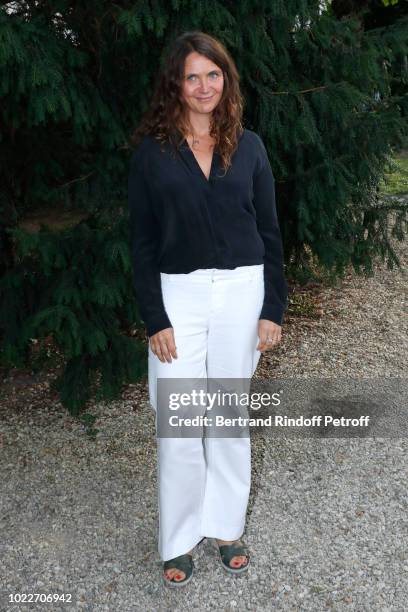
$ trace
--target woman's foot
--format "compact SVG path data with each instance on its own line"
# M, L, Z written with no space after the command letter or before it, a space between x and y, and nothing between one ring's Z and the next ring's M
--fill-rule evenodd
M238 569L241 567L243 567L248 563L248 559L246 555L241 555L239 556L233 556L231 559L229 564L231 568ZM228 541L217 539L216 540L219 546L225 545L229 545L233 543L240 544L242 544L241 540Z
M175 582L178 582L183 581L186 575L185 572L181 570L176 567L173 568L171 568L164 571L164 575L166 579L166 580L171 581L173 578ZM192 556L193 549L192 549L186 553Z

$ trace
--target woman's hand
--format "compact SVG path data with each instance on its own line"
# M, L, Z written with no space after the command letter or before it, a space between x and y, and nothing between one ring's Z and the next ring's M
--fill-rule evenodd
M271 321L264 319L259 319L258 330L259 342L256 349L262 352L269 350L279 343L281 340L281 326Z
M150 337L150 345L153 353L158 357L161 362L166 363L164 362L172 363L171 357L178 358L176 351L175 341L174 334L174 329L171 327L160 331Z

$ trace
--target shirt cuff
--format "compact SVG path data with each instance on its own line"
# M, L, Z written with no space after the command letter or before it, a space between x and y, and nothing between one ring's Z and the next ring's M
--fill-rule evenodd
M149 337L166 328L172 327L170 320L166 312L147 321L146 320L145 324L147 331Z
M282 325L284 310L281 306L274 304L264 304L262 308L261 313L258 319L264 319L269 320L279 325Z

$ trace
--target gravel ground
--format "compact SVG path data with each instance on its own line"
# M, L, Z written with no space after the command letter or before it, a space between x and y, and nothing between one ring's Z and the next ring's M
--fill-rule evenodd
M250 546L252 561L247 574L235 577L224 573L209 542L205 540L195 551L196 574L190 585L174 592L161 585L161 561L157 551L157 492L154 414L148 406L146 381L127 387L120 402L91 404L87 411L97 416L97 438L89 438L84 427L68 414L49 390L48 375L17 372L4 381L1 404L1 514L0 573L2 580L0 610L180 610L193 607L199 610L259 610L316 611L321 610L406 611L408 607L407 438L287 438L258 433L253 436L253 479L244 541ZM407 380L407 244L395 244L404 270L388 270L377 265L375 275L368 279L351 274L335 287L309 287L304 293L314 305L314 315L303 317L293 313L286 318L280 347L262 356L254 379L277 378L396 377ZM71 594L71 603L12 604L8 595L19 593Z

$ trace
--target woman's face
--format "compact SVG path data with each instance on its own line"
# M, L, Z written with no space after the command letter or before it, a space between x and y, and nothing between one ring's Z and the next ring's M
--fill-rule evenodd
M191 111L202 114L211 113L220 101L222 94L224 82L222 70L208 58L193 51L186 57L184 71L184 75L182 87L182 96L185 103Z

